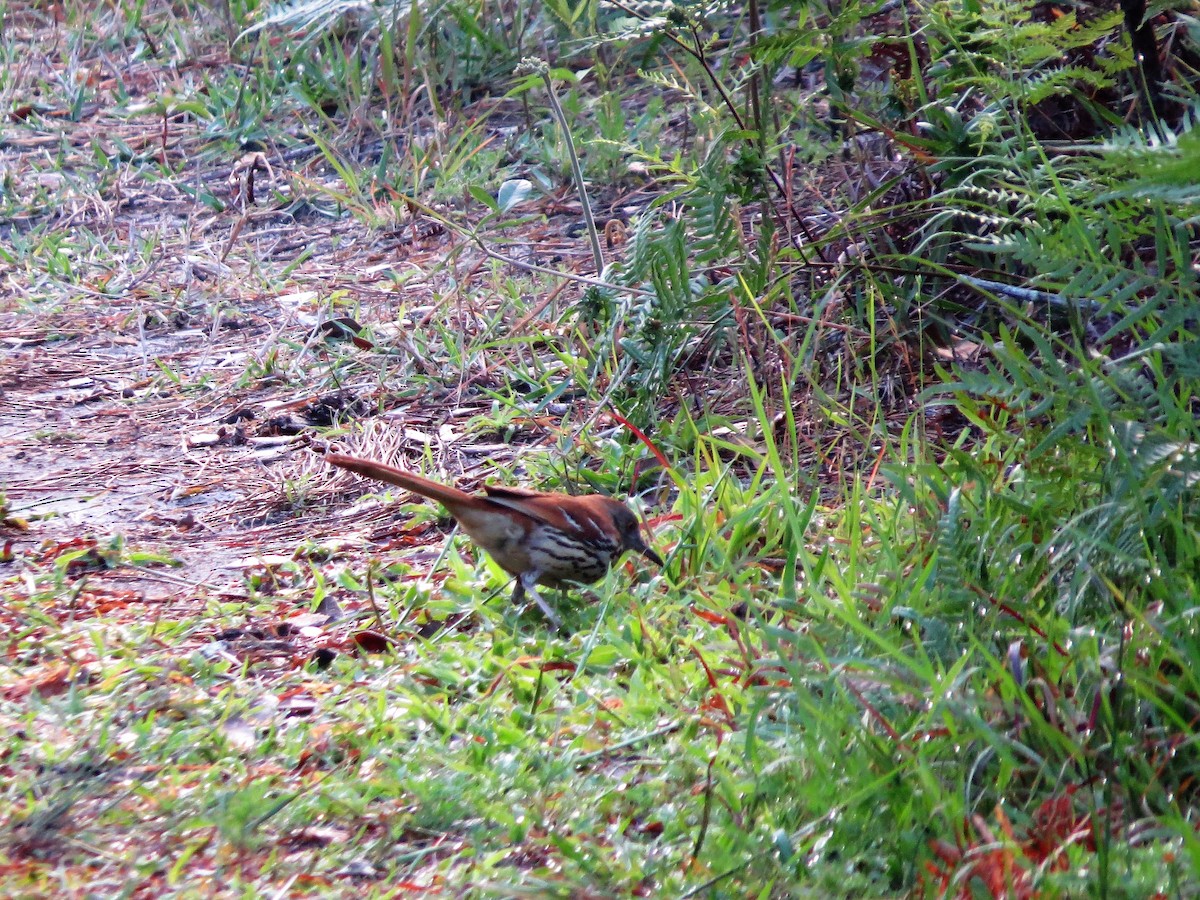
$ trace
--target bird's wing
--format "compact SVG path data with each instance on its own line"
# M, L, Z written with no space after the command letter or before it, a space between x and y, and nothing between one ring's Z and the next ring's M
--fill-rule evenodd
M561 496L528 489L501 486L485 485L484 489L489 499L499 505L523 514L537 521L555 528L570 530L572 525L579 528L579 523L564 521L564 515L561 504Z

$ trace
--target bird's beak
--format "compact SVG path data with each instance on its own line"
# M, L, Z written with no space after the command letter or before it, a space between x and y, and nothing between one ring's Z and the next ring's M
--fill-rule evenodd
M643 535L644 523L640 523L637 531L633 532L626 537L626 542L625 549L634 550L656 564L661 568L665 568L665 564L662 558L652 549L646 543Z
M659 555L644 542L640 535L638 535L637 544L633 549L635 550L656 564L661 568L665 568L665 563Z

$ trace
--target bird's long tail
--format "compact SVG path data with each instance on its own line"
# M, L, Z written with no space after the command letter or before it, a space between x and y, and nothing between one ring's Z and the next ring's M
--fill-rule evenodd
M441 484L416 474L383 463L343 454L327 453L324 458L329 463L368 478L392 484L441 503L452 511L465 502L469 504L479 499L454 487Z

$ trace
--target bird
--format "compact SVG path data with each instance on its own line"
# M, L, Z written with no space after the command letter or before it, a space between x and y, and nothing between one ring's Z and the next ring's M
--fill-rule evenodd
M516 579L512 599L518 605L528 593L557 632L562 630L561 619L539 595L536 586L560 589L572 584L587 584L599 580L626 551L635 551L662 568L664 560L643 541L640 519L623 503L601 494L572 495L485 484L485 496L475 495L384 463L338 453L325 453L326 462L370 479L390 483L443 505L471 539Z

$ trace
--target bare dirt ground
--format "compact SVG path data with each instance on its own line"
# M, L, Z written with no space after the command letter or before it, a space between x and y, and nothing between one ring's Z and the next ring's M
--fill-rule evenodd
M433 317L467 339L485 330L493 302L450 289L433 302L434 276L467 289L480 279L482 257L465 252L445 230L410 223L383 230L266 203L261 208L234 203L241 187L229 164L185 166L181 181L229 200L226 211L214 214L180 193L176 185L123 175L112 190L97 190L81 154L97 134L115 134L132 147L160 141L164 123L153 117L105 121L100 111L78 123L47 121L48 136L17 135L6 140L5 164L20 182L46 181L44 146L62 141L80 154L80 176L52 178L58 202L4 226L16 240L45 240L47 222L70 245L71 269L54 272L0 262L0 484L10 507L4 534L5 559L51 560L88 548L89 592L121 597L121 603L183 604L192 615L210 599L236 600L247 595L247 579L293 557L304 543L386 550L407 517L388 504L352 502L367 487L351 476L327 469L307 444L318 428L383 414L380 426L355 439L359 453L434 455L448 475L468 487L516 455L512 442L547 439L544 430L497 441L461 425L492 405L476 388L491 381L486 359L471 369L444 367L437 342L412 338ZM99 559L115 539L131 551L172 561L110 568ZM350 338L330 322L333 307L358 315L372 339ZM181 156L201 137L185 123L169 128L168 151ZM406 533L402 542L408 553L445 539L436 529L418 539ZM302 178L299 170L273 173L284 195ZM302 170L305 179L333 178L316 159Z
M414 356L401 335L392 346L365 342L358 348L321 326L322 311L335 291L344 305L362 304L376 324L394 322L430 295L413 273L423 266L417 256L440 252L445 237L414 241L414 229L372 234L349 218L336 220L274 208L207 211L169 182L150 183L127 172L108 190L98 190L84 159L85 148L99 135L142 147L162 138L163 122L152 117L107 119L99 108L78 122L53 120L5 139L3 164L19 188L51 183L54 201L2 226L14 241L45 241L47 234L61 235L71 271L0 262L0 482L9 502L5 558L29 554L50 558L93 539L102 547L119 536L134 550L171 557L178 566L92 573L92 590L102 581L143 601L194 601L204 595L238 596L255 559L291 555L304 540L319 541L344 531L347 525L325 501L349 484L328 474L298 436L313 425L329 425L347 404L372 404L381 393L379 382L331 386L323 361L343 353L393 357L388 368L405 368ZM181 180L228 197L231 166L185 167ZM166 146L171 156L186 155L199 137L191 126L171 123ZM392 413L414 428L432 420L420 395ZM50 170L45 147L61 142L71 148L61 174ZM301 503L284 488L297 479L317 482ZM398 292L394 275L403 268L408 281ZM359 509L356 525L371 525ZM56 253L44 245L32 255Z
M160 599L206 585L225 591L242 580L238 564L250 547L257 552L283 552L316 523L279 521L269 528L254 528L255 513L272 506L269 471L287 465L279 450L202 446L243 436L224 403L253 404L253 398L232 392L219 403L202 403L162 385L156 363L164 359L184 371L208 365L209 335L197 329L138 340L117 328L85 328L64 335L54 322L9 312L2 325L11 343L22 342L7 352L3 364L4 403L0 417L0 438L4 454L3 479L14 515L29 522L29 531L15 535L12 552L27 552L36 545L93 537L105 542L120 534L133 546L169 554L183 564L168 580L146 580L147 598ZM257 322L221 335L224 354L244 355L270 331L260 315Z
M320 542L392 517L382 508L354 510L353 526L347 525L347 479L326 470L301 435L379 388L309 393L280 377L241 383L264 349L286 341L301 347L312 340L314 315L282 313L274 298L246 304L238 298L235 312L226 306L218 318L198 315L178 329L168 322L138 333L137 320L146 313L113 303L100 312L85 299L63 314L9 309L0 318L7 348L0 368L3 403L0 407L0 479L8 496L13 527L7 528L8 555L56 552L93 537L103 545L120 535L132 549L171 556L179 567L146 569L131 579L115 572L93 575L132 589L146 600L160 601L214 593L227 597L241 593L246 572L260 559L292 555L304 541ZM411 434L444 426L444 418L418 398L391 413L392 430ZM313 481L303 503L288 497L288 484Z

